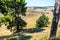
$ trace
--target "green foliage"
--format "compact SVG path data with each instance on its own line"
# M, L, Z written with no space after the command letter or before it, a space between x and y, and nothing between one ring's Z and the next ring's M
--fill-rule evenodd
M25 27L27 24L24 20L19 17L17 20L19 20L17 22L13 20L14 21L10 21L8 27L7 25L7 29L11 29L9 28L14 27L18 24L20 27L21 28Z
M3 15L4 16L0 16L0 20L1 18L0 22L0 26L4 24L5 25L7 26L7 29L11 29L13 27L17 27L18 24L19 28L22 28L26 26L27 24L21 17L21 16L25 16L27 14L25 14L27 7L25 7L26 3L25 4L25 0L10 0L12 1L8 0L10 1L6 0L0 0L0 11Z
M25 27L26 23L27 24L22 18L21 20L21 15L25 16L26 14L25 15L26 10L26 6L25 8L26 3L24 2L22 1L24 0L20 0L20 2L18 2L15 0L13 1L8 2L7 0L6 5L7 3L8 7L12 8L10 9L13 10L14 18L13 16L14 21L13 19L9 24L8 28L10 28L14 26L17 27L15 26L19 26L21 28Z
M25 14L27 7L25 7L27 3L25 3L25 1L21 0L19 2L16 2L16 1L6 1L5 3L6 3L6 5L11 8L11 10L13 10L14 13L20 14L22 15L25 16L26 14ZM14 9L14 10L13 9Z
M59 26L60 28L60 23Z
M9 40L17 40L17 38L9 38L11 39L6 39Z
M8 14L4 16L0 16L0 26L5 24L7 27L7 25L11 20L13 17L12 13L8 13Z
M50 24L49 19L46 15L42 14L42 16L38 18L38 20L36 22L36 26L39 27L44 27L48 26L49 22Z
M17 24L19 24L19 26L24 27L22 26L26 26L27 23L22 19L18 17L17 20L18 20Z
M0 1L0 11L2 14L6 14L7 13L6 6L5 8L6 5L4 4L6 3L1 0Z
M50 10L54 13L54 9Z

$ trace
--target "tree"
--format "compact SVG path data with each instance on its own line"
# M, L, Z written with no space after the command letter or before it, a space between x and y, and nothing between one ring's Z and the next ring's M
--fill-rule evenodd
M8 12L7 15L6 15L2 17L0 17L2 20L0 20L2 25L2 22L4 25L4 23L7 24L7 28L9 29L13 29L11 28L14 27L17 29L17 33L18 32L20 28L25 27L27 23L21 18L21 16L25 16L27 14L25 14L27 7L25 7L26 3L25 4L25 0L14 0L10 1L6 0L7 1L4 1ZM3 22L2 21L3 19Z
M6 14L7 12L6 7L4 6L6 6L4 2L1 0L0 1L0 10L1 14Z
M49 22L50 24L49 19L46 15L42 14L42 16L40 16L36 22L36 26L39 27L44 27L48 26Z
M9 12L7 11L6 6L4 1L0 0L0 14L4 16ZM0 27L4 22L3 21L4 17L1 17L0 15Z
M60 3L59 5L60 1L56 0L55 1L55 7L53 17L52 23L50 36L49 39L52 39L56 37L57 28L59 19L60 11ZM58 11L58 12L57 13L57 11Z
M9 24L9 25L14 26L16 26L17 32L20 30L18 29L21 28L27 24L22 18L21 20L21 15L25 16L26 14L25 13L27 8L24 6L26 5L25 0L19 0L21 1L14 0L10 2L7 1L7 3L6 1L7 5L12 9L10 10L14 10L13 11L14 16L12 20ZM13 23L13 24L10 23L14 22ZM8 27L9 29L9 26ZM21 27L19 27L19 26L20 26Z

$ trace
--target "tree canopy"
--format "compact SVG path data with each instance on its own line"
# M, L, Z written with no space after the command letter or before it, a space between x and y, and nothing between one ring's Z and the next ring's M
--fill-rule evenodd
M26 12L27 7L25 7L26 6L25 0L10 0L8 1L8 0L4 0L2 1L2 0L0 1L0 11L3 14L3 17L0 17L1 20L0 20L0 25L5 24L7 26L8 29L11 29L12 27L18 27L16 28L18 30L19 28L21 28L27 24L21 17L21 16L25 16L26 15L25 12ZM3 13L5 13L3 14ZM5 14L5 15L4 15Z

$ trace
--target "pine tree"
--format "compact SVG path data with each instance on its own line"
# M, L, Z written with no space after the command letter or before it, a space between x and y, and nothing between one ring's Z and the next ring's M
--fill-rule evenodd
M0 12L3 14L7 13L6 6L5 8L5 3L1 0L0 1Z
M22 19L21 16L25 16L26 15L25 12L26 12L27 7L24 6L26 5L25 0L11 0L11 1L8 1L8 0L3 0L4 3L5 4L5 6L3 5L4 7L6 6L6 9L7 9L7 14L5 14L5 16L2 17L0 17L1 20L0 20L0 26L1 24L5 24L7 26L8 29L12 29L12 27L15 27L17 31L16 32L18 32L21 29L26 26L27 23ZM2 10L2 9L1 10ZM2 11L1 12L2 12ZM3 11L4 12L4 11Z
M19 0L21 1L14 0L10 2L7 1L8 6L12 9L10 10L14 10L13 11L14 16L12 20L9 24L8 29L10 25L12 26L16 26L17 32L20 30L18 29L23 27L27 24L22 18L21 20L21 15L25 16L26 14L25 13L27 8L24 6L26 5L25 0ZM13 23L13 24L12 25L12 23Z
M0 0L0 14L1 15L5 16L8 12L6 8L5 2L2 0ZM0 15L0 22L0 26L5 23L5 19L4 21L5 17L1 17Z

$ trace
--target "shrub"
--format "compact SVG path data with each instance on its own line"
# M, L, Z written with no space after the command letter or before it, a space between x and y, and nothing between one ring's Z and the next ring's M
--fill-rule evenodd
M60 23L59 26L60 28Z
M54 9L53 9L50 11L54 13Z
M39 27L47 27L47 26L50 22L49 23L49 19L46 15L42 14L42 16L38 18L38 20L36 22L36 26Z

